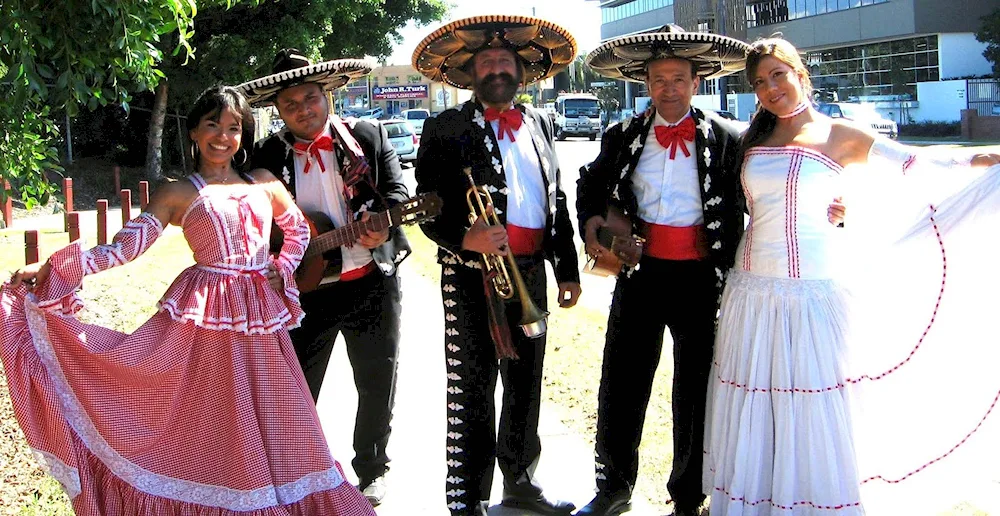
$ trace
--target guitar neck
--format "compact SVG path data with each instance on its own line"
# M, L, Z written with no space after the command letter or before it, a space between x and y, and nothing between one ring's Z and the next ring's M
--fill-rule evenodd
M310 243L304 256L306 258L321 254L333 249L357 242L361 235L369 231L376 232L382 231L391 226L391 222L388 211L372 214L367 221L356 221L349 224L324 233L314 238Z

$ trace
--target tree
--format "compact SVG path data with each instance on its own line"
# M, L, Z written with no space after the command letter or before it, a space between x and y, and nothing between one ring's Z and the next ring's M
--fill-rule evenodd
M0 93L5 101L0 103L0 176L10 181L28 207L39 201L46 202L54 187L45 180L45 171L61 172L54 142L59 132L51 117L57 111L73 117L81 107L92 108L118 102L127 109L131 91L153 87L162 76L156 67L163 51L155 46L165 34L173 34L171 51L186 57L190 52L190 27L197 10L193 0L155 0L139 2L120 2L116 0L93 0L86 2L27 0L5 0L0 12Z
M233 6L211 5L200 10L194 20L194 32L188 41L197 51L196 60L187 62L179 55L165 60L162 69L168 81L157 88L153 118L150 123L147 157L147 176L156 180L160 175L159 157L165 110L184 111L197 94L207 86L220 83L236 84L270 73L272 58L280 48L295 47L316 60L348 57L361 58L367 55L381 57L391 54L393 42L402 41L398 31L410 20L425 24L441 19L446 12L445 0L284 0L279 2L245 3ZM172 46L172 42L162 41L159 46L163 49Z
M983 53L984 57L992 64L993 76L1000 78L1000 7L991 13L981 18L982 24L981 29L974 34L978 42L987 43L987 48Z

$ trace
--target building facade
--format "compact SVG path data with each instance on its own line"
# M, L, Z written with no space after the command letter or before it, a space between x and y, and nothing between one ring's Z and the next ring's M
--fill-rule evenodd
M959 112L943 112L935 106L938 90L956 91L952 80L990 75L992 67L982 54L986 47L972 35L980 26L980 19L995 8L995 2L980 0L611 0L603 2L601 37L605 39L650 29L673 22L688 30L717 32L751 42L778 33L790 41L802 52L811 73L813 84L823 100L874 102L880 111L901 123L925 120L959 120ZM730 77L725 89L731 92L747 92L744 77ZM720 85L706 80L702 94L716 94Z
M400 114L403 110L417 108L427 109L432 113L438 113L468 99L469 93L446 84L431 82L409 65L375 67L368 76L354 81L338 92L338 105L342 111L358 113L377 107L382 108L383 113L382 118L388 118Z

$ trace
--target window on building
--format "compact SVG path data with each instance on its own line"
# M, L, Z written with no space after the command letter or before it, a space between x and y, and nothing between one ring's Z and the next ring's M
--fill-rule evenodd
M929 36L810 52L805 59L809 64L813 85L817 90L827 93L836 92L841 100L847 100L853 97L880 95L909 95L915 99L917 82L934 81L938 80L940 73L938 65L937 36Z
M838 11L888 2L890 0L764 0L754 2L746 5L746 18L748 27L754 27L784 22L791 19L796 19Z
M399 77L397 76L386 76L385 79L385 84L388 85L394 85L399 84Z

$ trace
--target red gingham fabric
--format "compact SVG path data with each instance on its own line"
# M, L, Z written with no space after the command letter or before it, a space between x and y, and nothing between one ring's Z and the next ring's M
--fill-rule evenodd
M77 514L202 515L284 515L289 514L374 515L371 505L345 480L339 465L331 456L285 326L300 320L297 299L283 299L254 272L268 259L266 245L271 209L262 191L254 200L252 187L246 187L253 216L236 201L204 195L185 216L184 231L199 263L181 274L160 304L174 303L176 311L164 307L131 335L83 323L71 316L82 306L73 294L84 274L86 255L75 243L53 255L51 278L30 295L25 288L0 288L0 349L16 416L38 460L69 492ZM283 267L296 265L308 239L289 239L287 229Z

